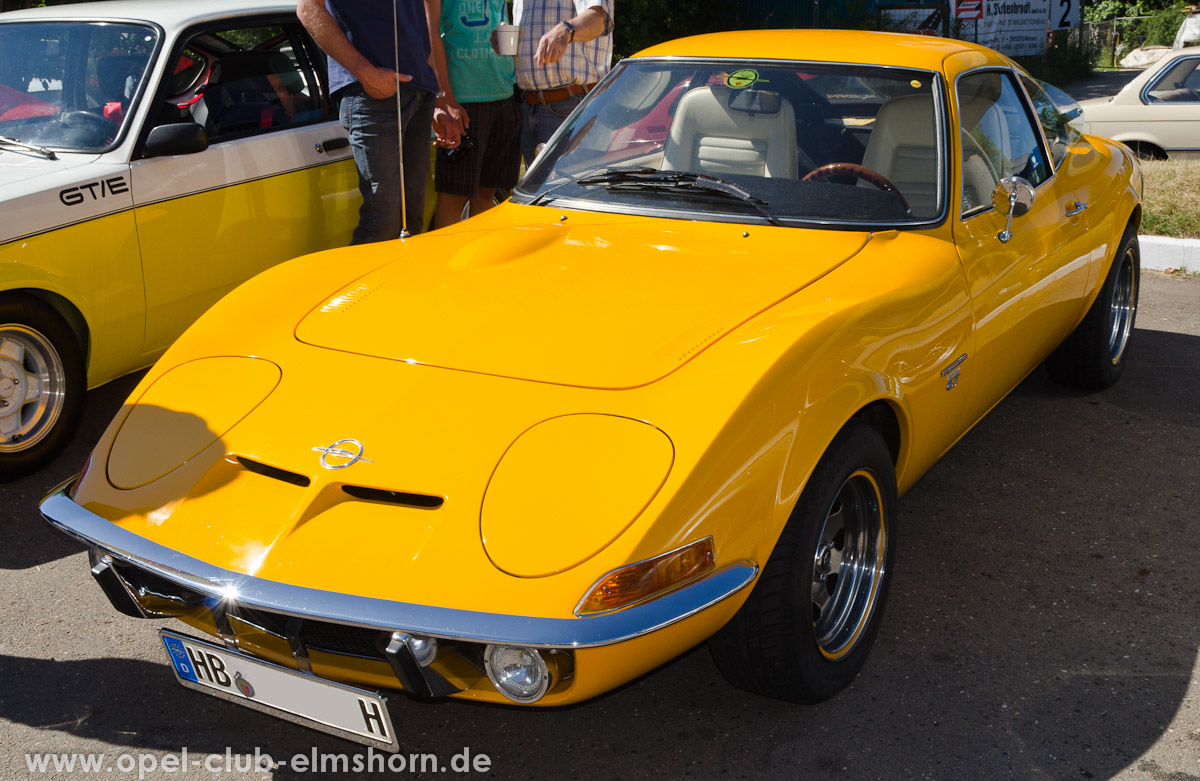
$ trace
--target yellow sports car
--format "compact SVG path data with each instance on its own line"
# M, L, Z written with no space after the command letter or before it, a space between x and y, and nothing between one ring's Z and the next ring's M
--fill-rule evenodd
M730 682L770 697L810 703L836 695L861 669L878 629L894 566L898 496L1043 360L1062 382L1099 390L1120 377L1137 306L1141 172L1125 146L1076 133L1033 79L1007 59L978 45L930 37L835 31L765 31L705 35L662 44L621 62L549 141L510 201L452 228L393 243L325 252L275 267L233 291L184 334L143 380L100 441L84 473L43 501L45 517L92 549L93 574L118 610L133 616L176 617L194 632L163 631L163 645L181 683L375 745L396 746L387 706L389 691L553 707L594 697L705 641Z

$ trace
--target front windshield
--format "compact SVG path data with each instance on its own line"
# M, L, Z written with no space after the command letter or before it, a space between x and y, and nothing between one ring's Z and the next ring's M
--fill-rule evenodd
M517 189L514 200L537 203L565 200L575 207L693 219L868 225L910 224L935 220L943 213L945 184L940 82L931 72L860 65L672 60L623 61L614 75L590 95L544 151Z
M80 22L14 23L0 24L0 137L58 151L100 151L114 144L131 114L158 38L156 30L142 25Z

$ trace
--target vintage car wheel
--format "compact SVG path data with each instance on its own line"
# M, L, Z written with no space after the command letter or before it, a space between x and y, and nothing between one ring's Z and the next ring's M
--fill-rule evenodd
M65 448L81 416L85 386L83 359L73 332L60 315L38 300L23 296L0 301L0 477L11 478L41 467Z
M1126 362L1128 344L1135 323L1140 285L1140 251L1136 232L1131 228L1126 231L1101 291L1082 321L1047 360L1046 365L1051 377L1060 384L1090 390L1102 390L1114 384L1120 377Z
M731 621L709 643L717 667L734 686L777 699L813 703L830 698L847 686L861 669L878 630L890 580L896 533L896 487L893 463L886 444L875 430L857 420L844 429L820 460L748 600Z

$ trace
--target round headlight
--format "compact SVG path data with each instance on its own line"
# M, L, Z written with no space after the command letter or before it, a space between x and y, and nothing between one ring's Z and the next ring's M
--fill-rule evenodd
M436 638L417 636L414 635L409 642L409 648L418 664L422 667L428 666L435 658L437 654L438 644Z
M107 457L107 474L109 482L118 489L131 490L160 479L222 439L230 429L253 410L274 391L282 376L282 370L271 361L249 357L224 356L195 359L171 368L155 380L140 396L120 426Z
M485 665L488 677L496 688L509 699L519 703L531 703L540 699L548 691L551 681L550 671L538 649L497 645L489 645L485 650Z
M674 445L662 430L641 421L610 415L583 413L548 419L523 432L504 454L488 483L480 516L480 533L488 558L502 571L518 577L542 577L567 571L592 557L612 543L638 518L663 486L674 460ZM531 510L535 506L555 514L558 527L551 533Z

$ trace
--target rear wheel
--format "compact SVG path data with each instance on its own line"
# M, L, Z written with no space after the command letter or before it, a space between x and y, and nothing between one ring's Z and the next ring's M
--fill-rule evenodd
M848 685L862 668L879 627L886 598L894 555L896 490L894 468L886 444L876 431L857 420L848 425L825 453L804 490L750 597L733 619L709 642L712 655L723 675L736 686L771 698L810 703L829 699Z
M0 301L0 478L10 478L32 471L46 464L65 448L81 416L85 386L82 355L72 330L59 314L36 298L22 296Z
M1090 390L1102 390L1112 385L1120 378L1126 362L1127 348L1135 323L1140 285L1140 253L1136 232L1130 227L1124 235L1103 287L1082 321L1046 361L1047 369L1052 378L1060 384Z

